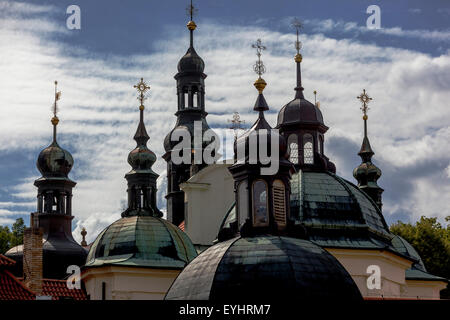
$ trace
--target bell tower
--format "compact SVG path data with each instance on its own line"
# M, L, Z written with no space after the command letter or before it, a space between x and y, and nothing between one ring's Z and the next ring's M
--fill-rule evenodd
M179 225L184 219L184 193L179 187L180 184L186 181L194 174L206 166L203 156L203 152L209 144L214 142L216 138L204 139L204 133L210 129L206 119L207 113L205 110L205 81L206 75L204 72L205 63L197 53L194 47L194 31L197 26L193 19L194 14L197 9L193 6L191 2L187 9L190 20L187 24L190 36L190 45L186 53L180 60L178 64L178 72L175 76L177 84L177 111L175 115L177 118L175 128L166 135L164 142L165 153L163 157L167 163L167 219L175 225ZM190 161L180 163L174 160L172 156L174 152ZM187 147L178 147L179 143L187 135L191 140ZM181 131L183 137L178 136Z

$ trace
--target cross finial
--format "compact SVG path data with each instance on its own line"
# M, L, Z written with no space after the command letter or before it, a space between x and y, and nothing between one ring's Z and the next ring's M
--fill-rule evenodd
M234 130L235 138L236 140L237 136L237 130L242 129L241 124L246 122L244 121L246 120L241 120L238 112L234 112L233 117L233 118L227 121L232 123L230 127L230 129L232 129Z
M259 75L259 79L264 72L265 74L265 67L261 59L261 52L267 48L262 44L262 43L261 39L257 39L257 40L253 45L252 43L252 48L255 48L257 52L256 54L258 57L258 59L254 66L254 71Z
M135 87L139 93L139 95L136 99L140 100L140 109L143 110L144 106L143 107L143 103L146 98L144 95L150 88L143 80L143 78L142 77L140 81L138 84L134 85L134 89Z
M367 113L369 109L368 106L369 102L373 99L366 93L365 89L363 89L363 93L358 96L357 99L359 99L361 101L362 105L361 109L363 112L363 119L366 120L367 120Z
M197 13L198 9L195 7L194 6L192 0L190 1L190 5L188 5L186 9L187 14L190 18L191 22L193 20L193 16Z
M303 25L299 19L295 18L292 21L291 25L296 29L296 34L297 38L295 43L295 47L297 51L297 54L299 54L299 52L302 47L302 45L300 41L299 40L299 32L303 27Z

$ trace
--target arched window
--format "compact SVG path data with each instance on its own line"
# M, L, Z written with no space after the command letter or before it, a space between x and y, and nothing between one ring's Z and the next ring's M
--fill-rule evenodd
M289 158L290 161L295 164L298 164L298 142L297 135L295 134L291 134L288 138L288 146L290 155Z
M268 197L267 199L268 190L266 182L262 180L258 180L253 183L253 226L265 226L269 224L268 209Z
M197 106L198 108L198 92L197 87L193 86L195 87L192 87L192 107L196 108Z
M247 181L244 181L239 184L238 189L238 215L239 219L238 224L239 222L238 227L241 227L245 222L248 216L248 191L247 189L248 185Z
M183 109L188 106L188 91L186 87L183 88L182 99L181 108Z
M286 224L286 220L285 187L283 181L279 180L275 180L273 184L273 198L274 214L274 218L278 226L285 226Z
M303 137L303 148L304 160L304 164L313 164L314 162L313 143L313 139L312 135L308 134L305 134Z

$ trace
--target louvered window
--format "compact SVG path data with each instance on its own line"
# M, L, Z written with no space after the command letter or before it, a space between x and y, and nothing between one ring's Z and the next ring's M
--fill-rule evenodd
M280 180L275 180L273 186L273 198L274 214L274 218L278 226L284 226L286 225L286 221L285 190L284 183Z

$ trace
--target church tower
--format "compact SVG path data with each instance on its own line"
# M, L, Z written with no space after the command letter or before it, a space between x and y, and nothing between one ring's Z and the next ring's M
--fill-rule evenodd
M353 174L358 183L358 187L365 192L371 197L381 210L382 206L382 194L384 190L378 186L377 181L381 176L382 173L380 169L372 163L372 156L375 154L372 149L367 134L367 122L368 118L367 113L369 109L368 104L372 98L370 98L364 89L362 94L357 97L361 102L362 104L361 110L363 111L364 129L364 136L361 148L358 154L362 158L362 163L354 169Z
M296 47L297 53L294 58L296 65L297 83L295 89L296 93L294 99L280 109L278 116L277 127L280 131L282 135L286 138L290 155L289 160L294 164L297 171L299 170L319 172L324 171L336 172L335 165L325 156L324 149L324 135L329 128L324 124L322 113L319 108L318 104L314 104L305 99L303 92L304 88L302 87L301 70L302 55L300 54L301 44L299 40L299 29L302 27L299 21L295 20L293 25L297 30L297 34Z
M167 219L177 226L184 220L184 193L179 187L180 184L186 181L194 174L203 168L207 165L203 158L203 151L214 139L213 137L208 141L203 141L202 137L205 132L210 129L206 119L207 113L205 110L205 85L204 80L207 75L203 72L205 66L204 62L194 48L194 31L197 26L193 20L193 16L195 9L191 2L188 8L190 16L190 21L186 24L190 34L190 45L186 53L180 60L178 64L178 72L175 76L177 83L177 102L178 108L175 114L177 118L175 128L166 135L164 142L165 153L163 156L167 163L167 179L168 183L167 192ZM181 139L179 133L183 134L183 132L187 134L191 140L187 147L179 147L180 140L185 139L185 134ZM189 161L174 161L172 156L175 152ZM186 152L190 155L186 159Z
M57 103L61 93L56 90L57 83L55 80L55 101L53 107L53 117L51 121L53 128L53 142L39 153L36 165L42 176L35 181L34 185L38 188L37 197L37 211L32 213L33 227L43 229L43 277L49 279L64 279L67 275L67 267L73 265L82 266L85 262L87 251L75 241L72 235L72 227L71 222L74 217L72 213L72 190L76 183L68 177L74 162L71 154L57 143L57 126L59 122L57 115L58 108ZM17 261L17 265L20 269L22 262L27 269L27 261L24 261L23 249L19 246L9 250L6 255ZM21 270L16 270L17 274L21 274Z

